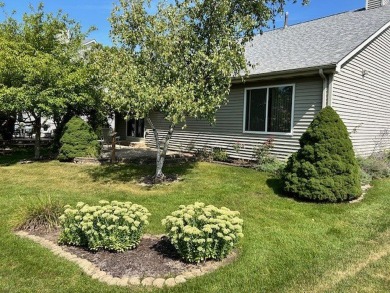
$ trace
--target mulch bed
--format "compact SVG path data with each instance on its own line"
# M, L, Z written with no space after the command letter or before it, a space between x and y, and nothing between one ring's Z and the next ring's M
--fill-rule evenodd
M176 174L165 174L165 177L160 181L155 182L155 177L151 175L146 176L141 178L138 183L143 186L152 186L158 184L167 184L183 180Z
M145 236L138 247L132 250L117 253L105 251L91 252L81 247L69 246L62 246L63 249L81 258L86 259L114 277L132 276L133 277L174 277L192 269L202 268L206 263L194 264L186 263L181 260L175 249L170 243L166 237L150 236ZM42 237L55 243L57 242L59 234L59 230L51 231L47 231L40 229L32 231L25 231L31 234ZM209 260L207 264L218 262Z

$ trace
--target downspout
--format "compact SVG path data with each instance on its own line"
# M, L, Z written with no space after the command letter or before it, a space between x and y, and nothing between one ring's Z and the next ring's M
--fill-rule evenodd
M332 106L333 89L333 86L334 74L330 74L329 77L328 93L327 102L327 106Z
M325 108L327 105L327 90L328 82L327 78L324 73L322 67L320 70L319 68L319 74L322 79L323 79L323 83L322 100L322 108Z

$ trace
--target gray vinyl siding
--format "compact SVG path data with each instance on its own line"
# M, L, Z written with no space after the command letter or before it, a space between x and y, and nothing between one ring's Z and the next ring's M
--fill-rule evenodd
M216 117L216 124L212 127L207 121L194 119L188 119L187 126L184 130L179 126L175 129L170 146L171 150L187 152L203 148L219 147L225 149L231 157L236 157L252 159L253 152L253 148L265 142L268 138L273 137L275 146L272 153L279 158L285 159L293 152L299 148L299 138L306 129L321 108L322 96L322 80L318 77L314 77L309 79L289 80L284 80L279 82L257 83L233 87L229 96L229 102L218 111ZM293 120L293 131L292 135L261 134L243 133L244 97L245 88L250 87L279 85L282 84L295 84L295 98ZM160 135L160 140L164 140L164 135L169 126L160 113L153 113L150 117L158 130ZM153 134L150 128L146 130L146 143L152 146L155 146ZM237 154L232 146L238 142L245 146Z
M332 103L333 107L341 117L349 130L356 154L363 156L367 156L381 148L389 148L388 134L381 142L385 144L379 147L378 143L380 140L381 132L390 130L390 30L387 30L377 38L341 68L341 72L334 75L334 85Z

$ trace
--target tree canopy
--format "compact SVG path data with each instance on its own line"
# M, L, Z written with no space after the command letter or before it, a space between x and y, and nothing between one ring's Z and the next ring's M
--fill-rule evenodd
M78 109L96 109L101 103L95 99L99 99L99 91L96 77L93 73L82 53L82 43L88 33L82 33L80 25L66 15L59 12L55 15L51 13L45 13L43 4L39 4L36 10L32 9L31 13L25 13L21 22L10 16L0 24L0 110L22 112L27 114L33 119L33 129L36 136L36 148L35 157L39 159L39 146L41 122L41 117L52 118L58 122L71 110Z
M145 117L152 111L161 111L170 125L161 153L158 151L156 177L164 176L161 170L170 138L177 124L186 122L186 117L202 118L214 123L216 111L227 101L232 76L245 74L248 65L244 55L244 46L257 33L278 13L282 12L286 1L278 0L251 1L245 0L177 0L173 3L159 2L156 13L150 13L148 7L152 1L142 0L120 0L112 13L111 19L113 40L118 48L105 50L100 56L100 68L103 73L107 95L117 109L127 112L128 115L136 118ZM154 130L157 147L160 151L158 133Z

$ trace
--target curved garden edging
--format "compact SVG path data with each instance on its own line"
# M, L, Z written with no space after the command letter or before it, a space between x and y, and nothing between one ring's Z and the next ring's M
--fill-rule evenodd
M120 278L114 277L110 274L101 270L98 266L89 261L64 250L57 244L42 237L30 234L24 231L17 231L15 234L23 238L27 238L51 250L54 254L64 258L78 265L85 273L93 278L109 285L114 285L126 287L127 286L151 286L159 288L163 288L164 286L171 287L185 282L189 279L197 277L213 271L231 262L236 258L237 254L233 252L226 258L217 263L210 263L196 269L192 269L174 277L165 278L145 277L124 276ZM143 238L149 238L145 234Z

